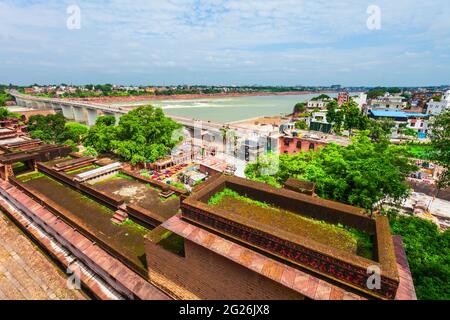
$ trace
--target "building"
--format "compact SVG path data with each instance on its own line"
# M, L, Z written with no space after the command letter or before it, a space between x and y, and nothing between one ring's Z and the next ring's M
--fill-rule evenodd
M408 128L415 130L418 134L418 138L425 138L428 132L428 122L431 115L420 113L409 112L386 110L369 110L369 117L376 120L389 119L395 121L395 126L392 133L392 138L398 137L401 133L401 127Z
M407 103L402 96L398 95L392 95L388 93L386 93L383 97L375 99L370 99L368 109L383 110L399 110L399 111L404 109L407 107Z
M423 92L419 91L412 94L412 96L410 100L411 106L414 109L419 109L421 113L422 112L426 112L428 102L432 99L440 99L442 96L442 92L438 92L430 91Z
M401 239L391 235L387 217L381 216L372 219L361 209L283 188L279 189L265 184L235 177L222 175L211 179L194 191L195 192L181 203L181 213L167 220L146 237L146 253L149 279L182 299L284 300L288 299L299 300L309 299L318 300L415 299L415 292ZM313 240L314 233L292 221L268 218L271 209L254 206L252 211L240 210L239 206L222 209L208 204L209 199L226 187L237 193L295 213L292 219L298 219L298 213L327 223L347 225L374 236L374 250L378 253L370 259L336 248L336 243L324 241L319 231L317 240ZM381 272L379 289L367 289L368 266L377 266Z
M307 104L307 109L310 110L318 109L322 110L326 108L327 104L333 99L328 99L324 100L309 100Z
M32 139L18 135L14 136L16 137L6 136L0 137L0 178L6 180L18 173L21 173L29 171L34 171L36 167L36 163L40 161L49 161L55 158L67 156L71 152L71 148L68 146L52 145L46 144L37 139Z
M432 115L438 115L446 111L450 110L450 90L448 90L442 97L439 101L430 100L427 105L427 109L426 113Z
M279 137L279 141L278 145L280 154L295 154L301 152L317 151L321 147L323 147L330 143L335 143L344 146L350 145L351 141L349 138L326 134L320 132L316 132L304 131L298 130L292 127L286 126L283 131L284 135Z
M355 103L358 104L358 108L361 110L362 110L366 107L367 103L367 94L365 93L360 93L359 96L354 97L352 98Z
M348 92L340 92L338 95L337 102L338 100L338 106L343 106L341 105L345 103L348 102L350 97Z

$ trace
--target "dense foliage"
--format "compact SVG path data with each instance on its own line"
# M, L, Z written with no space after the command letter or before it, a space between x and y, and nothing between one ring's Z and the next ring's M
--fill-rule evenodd
M372 99L382 96L387 92L391 94L396 94L401 93L401 89L399 88L393 87L395 88L389 88L377 87L379 88L374 88L368 91L367 96L367 98Z
M302 113L306 111L306 103L304 102L299 102L301 103L297 103L294 107L294 113Z
M66 121L63 115L58 113L58 114L44 116L40 115L31 116L28 121L28 130L32 138L40 139L48 143L54 143L64 141L64 136Z
M343 104L339 108L337 101L333 100L327 104L327 112L326 117L328 122L334 124L333 129L336 133L340 133L342 129L348 130L351 135L353 129L358 129L363 130L367 128L368 118L362 114L356 103L352 100Z
M84 141L84 146L91 147L99 153L104 153L112 151L112 142L116 139L117 135L117 131L115 125L116 120L114 116L102 116L98 117L95 125L90 128L88 133Z
M3 106L5 106L7 101L9 101L13 99L11 95L7 94L3 89L0 89L0 107Z
M417 295L419 299L433 299L450 300L450 229L445 232L440 232L434 223L419 218L399 216L391 218L391 226L393 234L397 234L402 236Z
M114 127L115 117L99 117L95 125L89 131L85 140L84 145L93 147L98 153L112 152L122 157L125 161L129 161L133 164L146 161L155 161L165 156L179 141L174 141L172 138L174 130L180 128L180 125L164 115L163 111L159 108L155 108L151 106L145 106L132 110L121 118L118 125Z
M331 97L325 94L320 94L320 95L311 99L311 101L315 101L324 100L331 99Z
M72 146L73 151L77 149L76 147L85 137L88 131L87 126L77 123L69 122L68 124L62 114L56 113L58 114L45 115L36 115L29 118L27 127L32 138L37 138L49 143L63 143Z
M444 167L444 172L439 176L438 187L443 188L450 186L450 174L449 170L450 164L450 111L448 111L443 113L438 116L434 117L430 125L430 135L432 143L433 151L433 157L435 161Z
M293 155L286 154L280 155L278 160L272 155L260 157L256 162L247 166L245 173L248 178L272 184L280 184L290 177L313 182L316 184L316 192L320 197L346 203L368 209L373 209L375 204L386 197L390 197L393 201L399 201L408 195L409 188L405 181L405 177L416 169L407 157L406 147L392 145L384 141L379 143L371 142L367 136L362 135L354 139L351 145L345 147L334 144L330 144L316 152L303 152Z
M4 107L0 107L0 120L4 120L8 118L21 118L21 115L17 113L10 112L8 109Z

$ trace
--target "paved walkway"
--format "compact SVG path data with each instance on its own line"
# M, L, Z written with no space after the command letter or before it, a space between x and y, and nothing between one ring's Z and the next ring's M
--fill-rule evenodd
M66 285L66 278L62 271L57 268L21 231L0 212L0 300L76 300L87 299L84 295L78 291L68 289Z

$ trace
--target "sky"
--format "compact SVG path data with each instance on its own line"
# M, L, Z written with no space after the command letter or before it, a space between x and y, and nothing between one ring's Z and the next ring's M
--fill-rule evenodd
M327 85L340 84L346 86L416 86L450 84L450 0L431 0L423 1L399 0L203 0L0 0L0 83L20 85L62 83L75 84L108 83L130 85L165 85L188 84L223 85Z

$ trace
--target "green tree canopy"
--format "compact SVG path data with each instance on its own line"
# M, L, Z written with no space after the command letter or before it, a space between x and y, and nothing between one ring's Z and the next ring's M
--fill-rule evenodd
M297 103L294 107L294 113L302 113L306 111L306 103L304 102L299 102L301 103Z
M356 103L352 100L345 103L339 108L337 101L333 100L327 104L327 112L326 117L328 122L333 124L334 131L337 133L341 132L342 128L348 130L351 135L353 129L359 129L363 130L366 129L367 123L367 117L363 116Z
M94 148L98 153L104 153L112 151L112 143L117 137L117 131L115 125L115 116L101 116L98 117L95 125L90 128L86 137L84 141L85 146Z
M308 129L308 125L307 125L306 121L302 120L295 122L295 128L301 130L306 130Z
M320 95L316 97L311 99L312 101L316 101L323 100L331 99L331 97L325 94L320 94Z
M173 132L181 126L168 117L166 117L161 109L150 106L145 106L132 110L121 118L118 126L114 126L115 119L106 117L99 117L95 125L90 129L85 141L85 145L95 148L99 153L108 152L113 152L120 156L126 161L130 161L134 164L143 161L155 161L165 156L179 141L173 141Z
M396 87L387 88L383 87L378 87L372 89L367 92L367 98L372 99L382 96L387 92L392 94L396 94L401 93L401 89Z
M89 130L88 127L82 124L74 122L69 122L71 123L66 123L65 128L65 132L63 133L64 139L62 140L70 140L77 144L81 142L87 134Z
M39 115L31 116L28 121L28 130L33 138L38 138L48 143L57 143L66 140L64 136L66 121L63 115L59 113L45 116Z
M441 300L450 300L450 229L444 232L440 232L435 224L429 221L415 217L395 216L391 218L391 225L392 233L402 236L417 295L418 299Z
M432 120L430 124L430 136L432 143L433 151L433 159L435 159L437 163L444 167L444 171L442 173L439 178L438 185L439 188L444 188L450 186L450 174L449 170L450 164L450 110L435 117Z
M291 177L316 183L316 191L320 197L346 203L368 209L373 209L375 204L386 197L399 201L408 195L409 187L405 182L405 177L417 168L407 159L407 152L405 147L392 145L386 142L377 143L371 142L367 136L362 135L354 139L353 143L346 147L330 144L315 152L303 152L293 155L286 154L280 155L278 171L272 175L276 182L283 183L287 178ZM260 181L264 179L266 166L265 164L257 161L257 165L247 167L246 174L248 178L255 179Z

